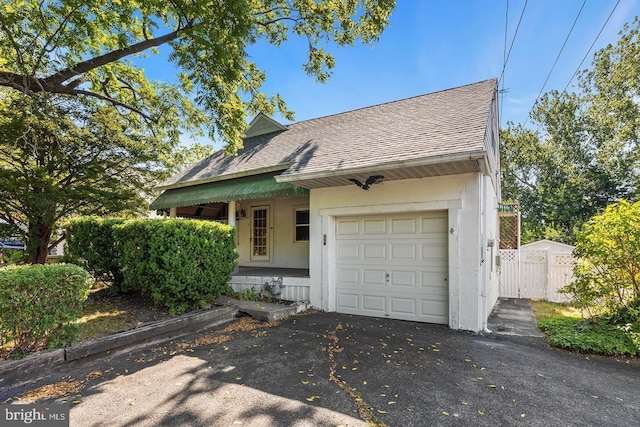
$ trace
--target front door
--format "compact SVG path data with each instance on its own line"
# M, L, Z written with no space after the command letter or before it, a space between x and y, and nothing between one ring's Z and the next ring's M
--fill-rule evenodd
M270 244L269 207L253 207L251 210L251 261L269 261L270 257Z

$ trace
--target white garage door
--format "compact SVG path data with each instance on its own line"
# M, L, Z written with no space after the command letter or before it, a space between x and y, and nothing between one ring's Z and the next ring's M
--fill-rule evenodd
M342 217L336 219L337 268L336 273L336 285L337 311L343 313L435 323L448 324L449 303L448 292L448 224L446 211L376 216Z

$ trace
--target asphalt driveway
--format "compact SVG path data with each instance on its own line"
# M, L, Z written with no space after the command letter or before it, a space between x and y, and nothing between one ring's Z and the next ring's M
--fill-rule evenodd
M640 361L586 356L548 348L541 337L487 336L449 330L443 326L315 312L291 317L269 327L245 319L163 346L111 357L87 359L65 365L63 371L53 372L51 378L23 389L0 392L0 402L13 403L25 402L29 395L44 397L44 402L65 402L71 405L71 426L349 426L366 425L365 420L377 420L390 426L465 425L582 426L621 426L640 425ZM73 391L55 395L66 386Z

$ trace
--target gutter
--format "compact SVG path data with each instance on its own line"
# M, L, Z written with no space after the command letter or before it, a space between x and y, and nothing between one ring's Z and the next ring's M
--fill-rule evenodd
M356 174L367 174L375 172L381 172L385 170L406 168L461 161L475 160L481 172L484 172L486 154L485 150L478 150L470 152L443 155L439 155L426 158L411 160L403 160L355 168L322 171L303 173L283 174L275 176L276 182L293 183L300 181L334 177L339 177Z

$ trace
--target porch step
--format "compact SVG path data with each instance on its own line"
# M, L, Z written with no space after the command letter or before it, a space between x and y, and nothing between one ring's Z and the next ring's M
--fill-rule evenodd
M305 303L295 303L291 305L277 304L264 302L240 300L228 297L229 296L222 296L216 301L218 304L231 305L236 306L239 312L245 313L257 320L269 322L283 318L307 310L310 306Z

